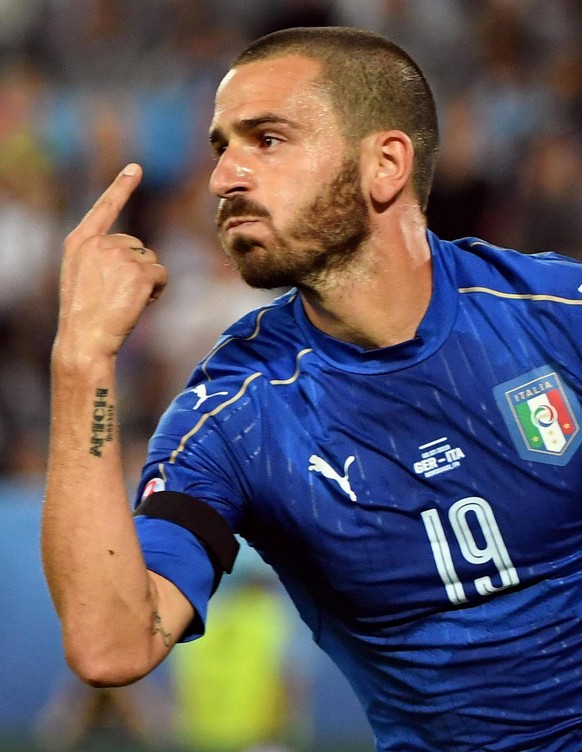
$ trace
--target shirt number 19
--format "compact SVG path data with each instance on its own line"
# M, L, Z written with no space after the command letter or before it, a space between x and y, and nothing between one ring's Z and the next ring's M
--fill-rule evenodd
M463 556L470 564L479 565L493 562L499 573L501 585L496 587L488 575L479 577L474 580L475 588L480 595L487 595L519 584L519 577L512 562L490 505L486 500L480 497L466 497L455 502L450 508L448 514L449 522ZM454 565L451 551L439 513L437 509L430 509L421 513L431 546L437 569L442 580L449 600L454 604L460 604L468 600ZM478 544L466 518L471 513L479 525L484 543Z

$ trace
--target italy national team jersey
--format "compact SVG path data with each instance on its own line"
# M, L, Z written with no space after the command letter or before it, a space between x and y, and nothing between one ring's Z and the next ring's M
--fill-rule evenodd
M152 439L139 497L165 489L208 503L273 566L317 641L346 675L363 705L382 752L580 752L582 741L582 264L553 254L529 256L493 247L475 238L445 243L429 233L435 273L431 302L414 339L392 347L368 351L326 335L308 323L299 296L292 291L233 325L194 372L186 389L166 411ZM135 520L148 567L174 582L195 606L197 617L185 639L201 634L214 574L205 549L190 532L174 523L142 515Z

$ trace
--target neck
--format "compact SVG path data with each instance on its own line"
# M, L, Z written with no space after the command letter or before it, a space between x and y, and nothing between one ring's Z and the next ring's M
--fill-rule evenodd
M424 221L416 221L399 227L390 232L373 233L349 266L335 272L331 271L317 286L300 288L306 313L312 324L331 336L370 349L391 346L413 338L428 307L432 290L432 266Z

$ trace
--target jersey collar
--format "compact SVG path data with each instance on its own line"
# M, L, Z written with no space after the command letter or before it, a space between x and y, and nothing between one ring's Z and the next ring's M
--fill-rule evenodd
M457 249L454 244L439 240L432 232L427 231L433 266L433 288L428 308L413 339L389 347L368 350L332 337L313 326L306 316L300 296L296 297L293 303L293 310L296 321L315 352L324 360L335 368L352 373L388 373L406 368L427 358L439 349L448 336L456 316L458 298L455 269L455 253Z

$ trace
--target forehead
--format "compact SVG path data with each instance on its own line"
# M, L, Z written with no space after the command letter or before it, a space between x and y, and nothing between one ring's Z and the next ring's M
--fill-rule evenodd
M320 71L320 62L297 55L287 55L243 64L230 70L221 83L216 94L213 126L226 126L231 122L254 117L260 112L274 112L290 119L301 121L333 115L331 101L313 83Z

